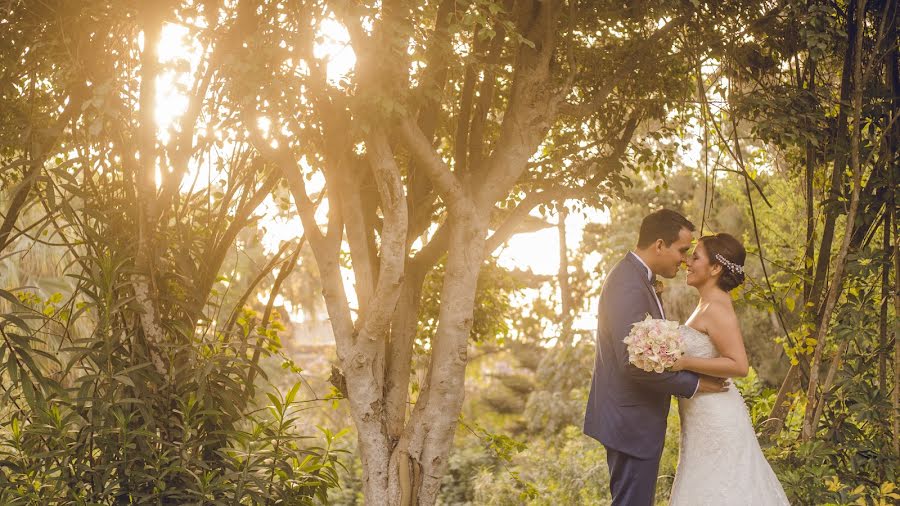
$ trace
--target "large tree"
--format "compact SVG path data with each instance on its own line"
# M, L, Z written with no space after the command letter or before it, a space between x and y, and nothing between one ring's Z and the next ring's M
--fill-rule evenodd
M538 206L561 205L567 199L597 205L616 194L624 165L658 166L664 164L675 146L657 142L670 124L672 111L693 95L691 68L698 57L711 51L701 38L691 37L694 24L722 18L740 26L766 13L757 6L694 9L679 2L642 2L626 6L602 2L444 0L437 2L240 2L234 26L252 26L230 69L233 94L242 96L244 122L254 148L286 178L319 268L364 469L364 491L369 504L431 504L435 501L463 401L465 372L478 275L483 262ZM410 374L423 280L440 260L444 268L437 329L424 345L429 361L426 381L411 399ZM352 72L335 83L328 79L328 61L316 52L317 37L337 23L346 30L357 61ZM304 181L315 171L324 175L328 225L318 223ZM355 298L346 294L340 272L345 248L355 277ZM267 129L253 128L260 117L271 123Z

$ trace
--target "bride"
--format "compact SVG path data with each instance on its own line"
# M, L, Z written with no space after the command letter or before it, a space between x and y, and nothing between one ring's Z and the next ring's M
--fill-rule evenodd
M679 399L679 413L681 420L680 455L669 506L687 506L789 505L781 485L761 451L744 401L737 389L732 388L723 393L700 393L689 399ZM685 354L672 368L676 371L685 370L716 377L744 377L748 372L748 361L738 321L729 292L744 281L743 269L746 253L740 242L732 236L723 233L700 238L691 258L687 262L687 284L696 288L700 296L697 308L681 329Z

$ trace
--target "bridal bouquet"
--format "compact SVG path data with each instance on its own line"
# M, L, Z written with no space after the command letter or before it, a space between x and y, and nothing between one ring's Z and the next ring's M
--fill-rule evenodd
M648 315L644 320L634 324L629 334L623 341L626 344L630 362L637 367L648 372L662 373L667 368L672 366L683 353L683 344L678 322L652 318Z

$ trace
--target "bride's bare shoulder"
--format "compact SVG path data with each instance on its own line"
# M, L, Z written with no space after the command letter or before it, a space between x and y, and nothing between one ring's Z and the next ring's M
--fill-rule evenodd
M705 315L707 324L712 329L717 329L721 331L725 331L730 333L735 331L740 332L739 327L739 321L736 313L730 299L717 301L710 304Z
M698 326L703 327L701 330L708 333L708 329L727 325L729 326L737 324L738 319L730 299L719 300L711 301L705 305L694 320Z

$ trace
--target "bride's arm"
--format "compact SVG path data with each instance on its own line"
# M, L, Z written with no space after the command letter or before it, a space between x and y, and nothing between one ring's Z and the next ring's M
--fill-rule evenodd
M743 340L736 314L732 310L712 310L707 313L708 318L707 333L720 355L716 358L705 358L682 356L670 370L674 371L687 370L706 375L724 378L743 377L748 374L749 365Z

